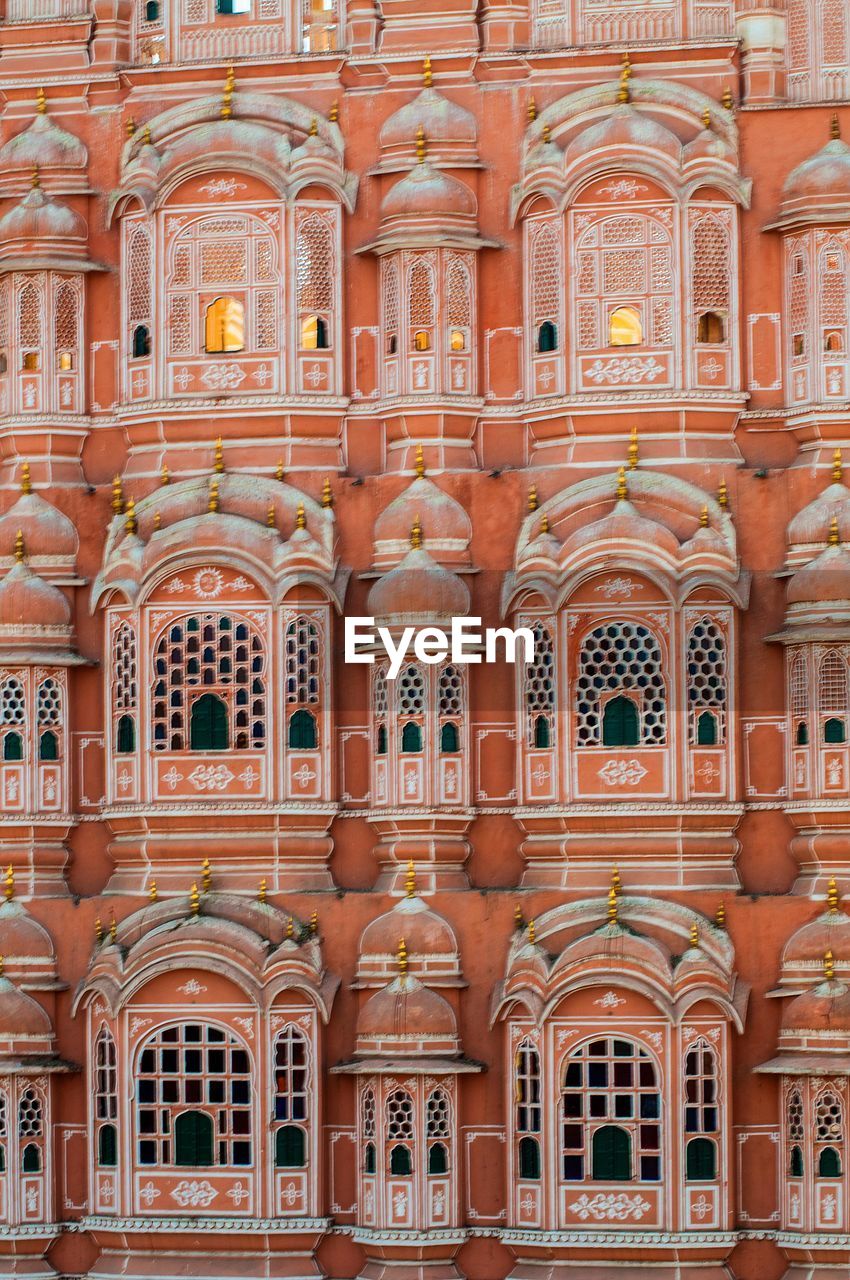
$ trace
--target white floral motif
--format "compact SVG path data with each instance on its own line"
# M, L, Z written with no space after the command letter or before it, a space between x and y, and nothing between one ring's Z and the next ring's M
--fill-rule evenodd
M691 1203L691 1214L701 1222L712 1212L713 1206L704 1193L699 1196L699 1199Z
M131 1036L137 1035L138 1031L149 1025L153 1020L150 1018L134 1017L131 1022L130 1031Z
M252 585L244 576L238 575L229 585L229 589L238 592L244 592L252 589Z
M822 1201L821 1208L822 1214L821 1214L823 1222L834 1222L836 1215L836 1198L834 1194L830 1193L825 1195Z
M265 387L266 383L272 379L273 375L272 370L264 363L256 368L251 375L252 379L261 387Z
M600 188L600 194L608 194L612 200L625 199L635 200L638 192L647 190L646 185L629 178L621 178L610 183L604 187Z
M260 775L253 767L248 765L239 776L239 779L247 789L251 789Z
M173 791L179 783L183 780L183 775L172 765L169 771L163 775L163 780L169 787Z
M548 391L549 386L555 377L555 373L548 364L543 366L543 367L538 374L538 381L543 387L545 391Z
M626 1003L625 999L618 996L614 991L609 990L601 997L594 1001L594 1004L602 1008L616 1008Z
M185 590L185 585L183 581L179 576L175 576L164 590L171 595Z
M114 1193L114 1186L111 1179L107 1178L101 1183L101 1196L104 1201L108 1203L113 1199Z
M239 1208L243 1200L249 1198L250 1194L249 1190L239 1181L225 1194L233 1200L235 1207Z
M195 376L184 366L174 375L174 382L181 391L185 391L188 386L195 380Z
M526 1192L525 1196L520 1202L520 1208L525 1215L530 1215L535 1207L535 1202L530 1193Z
M640 1033L647 1041L651 1043L656 1050L661 1051L663 1044L663 1037L661 1032L655 1031L647 1031L645 1030Z
M248 1038L253 1040L254 1036L254 1029L253 1020L249 1017L234 1017L234 1022L243 1028Z
M170 1192L171 1196L182 1207L208 1207L217 1196L217 1190L206 1180L183 1180Z
M211 390L229 390L238 388L246 376L245 371L237 364L214 363L208 366L201 378L201 382Z
M539 787L549 780L550 775L550 771L546 769L542 763L539 763L531 773L531 779L536 786Z
M653 357L642 357L610 358L604 362L600 359L596 359L586 372L586 376L596 384L607 383L617 385L629 383L653 382L666 373L665 367Z
M648 771L635 758L628 761L622 760L609 760L598 772L599 778L609 786L637 785Z
M723 365L712 356L701 364L700 369L701 373L710 380L715 380L723 370Z
M442 1216L445 1208L445 1193L441 1190L437 1190L434 1195L433 1200L433 1211L436 1216Z
M298 770L294 771L292 776L294 781L296 781L301 788L307 787L317 776L315 772L311 770L305 761Z
M619 576L613 578L609 578L599 585L595 586L595 591L603 594L606 600L617 596L630 597L634 588L634 584L630 578Z
M161 1193L154 1185L151 1180L139 1189L139 1197L149 1209L156 1199L160 1197Z
M571 1213L576 1214L582 1221L591 1218L598 1221L609 1220L625 1221L633 1217L637 1222L653 1207L637 1193L632 1196L625 1193L613 1194L598 1193L592 1197L584 1194L569 1206Z
M37 1188L32 1186L27 1189L26 1196L26 1209L28 1214L33 1215L39 1210L39 1196Z
M327 374L318 364L314 364L308 371L305 376L306 379L314 389L320 386L323 382L327 380Z
M299 1190L293 1182L289 1182L286 1187L281 1190L282 1198L287 1205L291 1207L296 1203L299 1198Z
M237 191L247 189L246 184L242 183L231 177L221 177L212 179L198 189L206 193L213 199L223 196L232 197Z
M800 1197L796 1193L791 1196L790 1205L790 1212L792 1220L795 1220L799 1218L801 1205Z
M191 977L181 986L176 989L187 996L192 995L197 995L207 991L207 987L199 982L196 978Z
M394 1217L400 1218L404 1216L406 1212L408 1201L408 1196L406 1191L402 1190L397 1190L392 1197Z
M189 780L198 791L224 791L235 776L225 765L209 766L198 765L189 776Z

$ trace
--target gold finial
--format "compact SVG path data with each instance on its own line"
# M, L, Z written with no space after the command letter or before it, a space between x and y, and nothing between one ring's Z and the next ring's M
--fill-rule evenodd
M537 108L534 96L532 95L529 99L527 109L527 118L529 124L533 123L537 117Z
M837 518L834 514L830 521L828 539L828 546L838 546L840 542L840 538Z
M323 484L321 499L322 507L326 509L333 509L333 496L329 477L325 477Z
M536 945L536 929L535 920L532 918L528 923L528 941L531 946Z
M290 916L287 922L286 933L285 935L287 939L292 939L294 935L294 921L292 916Z
M124 508L123 492L122 481L120 475L116 474L113 480L112 487L112 510L115 515L123 514Z
M618 475L616 495L618 501L626 500L628 496L628 492L625 467L621 466L618 471Z
M4 964L5 966L4 958L1 954L0 957L0 977L4 977Z
M9 863L6 874L4 885L4 897L6 901L10 901L14 895L14 873L13 866Z
M516 903L514 910L514 926L516 930L523 930L525 926L525 921L520 903Z
M335 100L331 105L328 118L331 123L337 123L339 119L339 103Z
M32 492L32 486L30 470L30 466L28 461L22 462L20 491L22 495L30 495Z
M538 508L538 496L536 486L532 485L528 492L527 505L528 512L535 512Z
M416 149L416 156L418 164L424 163L427 155L427 146L424 128L421 123L417 129L415 137Z
M545 510L541 516L539 530L540 535L548 535L550 531L550 527L548 514Z
M731 91L728 85L723 88L721 100L723 108L730 112L734 109L734 103Z
M158 894L157 883L154 878L151 882L149 892L149 899L151 903L156 903L158 900Z
M612 884L609 890L608 898L607 919L609 924L618 924L618 897L616 888Z
M611 886L619 896L621 890L621 879L618 867L616 865L612 867L611 880Z
M824 956L824 977L827 982L832 982L835 976L834 965L834 959L831 950L827 950Z
M426 472L423 447L420 442L416 447L415 462L415 474L417 479L421 479L425 476Z
M266 903L267 897L267 883L266 879L261 879L258 892L258 901L261 903Z
M703 111L701 116L704 127L707 131L711 129L711 114L710 110L707 106Z
M213 479L210 483L208 501L208 513L217 513L220 508L219 492L217 479Z
M208 858L204 858L202 865L202 892L207 893L210 891L211 885L211 865Z
M215 442L214 455L214 464L213 469L216 474L223 474L225 469L224 466L223 443L222 437L218 436Z
M312 117L309 129L309 137L316 137L318 134L318 124L316 116Z
M95 935L97 943L101 944L103 940L103 928L101 918L97 917L95 921Z
M267 508L266 524L268 528L276 528L276 509L273 503Z
M724 902L721 901L716 910L714 920L717 928L726 930L726 910Z
M837 883L834 876L829 879L828 884L827 899L828 909L830 913L837 913L839 909L839 897Z
M727 485L724 479L721 479L718 485L717 496L718 505L724 510L727 510L729 506L729 502Z
M154 512L153 523L153 527L154 531L159 531L161 524L161 514L158 509Z
M619 78L619 86L617 96L617 102L621 104L629 103L630 97L629 81L632 74L631 64L628 52L623 55L622 67Z
M544 144L549 144L551 137L551 133L550 126L546 123L544 123L541 133L542 140Z
M145 124L143 132L143 145L148 146L152 145L151 138L151 132L149 124Z
M397 955L397 964L399 973L401 977L405 977L408 970L408 955L405 940L402 936L399 940Z
M165 486L170 484L171 480L169 470L167 463L163 462L160 472L161 485Z
M699 944L699 930L697 922L693 921L690 927L690 944L691 948L698 948Z
M315 937L318 933L319 923L318 911L314 910L311 914L309 924L309 930L311 935Z
M42 115L46 114L47 110L47 102L45 93L43 88L39 87L37 91L36 106L37 114Z
M200 895L197 883L193 882L190 892L189 898L191 915L197 917L200 912Z
M135 120L130 116L125 123L125 129L128 139L132 138L136 132L137 128Z
M275 472L275 479L279 482L283 482L284 478L284 465L282 459L278 461Z
M709 525L709 516L707 504L704 504L700 513L699 524L701 528L707 528Z
M414 519L410 535L410 545L411 549L422 549L422 526L418 514Z
M235 85L235 74L233 66L230 65L227 72L220 111L220 117L225 120L232 118L232 101Z
M109 928L110 943L115 944L117 937L117 922L114 911L114 908L111 915L110 930Z
M133 497L130 497L127 502L126 509L126 514L124 527L127 534L136 534L137 530L137 521L135 513L135 501Z
M637 424L634 424L631 429L629 443L627 452L628 470L634 470L637 466L639 457L638 434Z
M433 80L430 55L426 54L423 61L423 87L428 88L432 87Z
M416 878L414 861L411 858L408 862L405 880L405 896L408 898L414 898L416 895Z
M842 454L840 448L836 448L833 455L832 474L832 481L836 483L842 482L843 476L843 471Z
M34 165L32 170L30 183L31 189L36 190L40 188L40 177L38 165Z
M22 529L17 529L16 534L14 548L14 558L17 563L22 563L25 556L25 549L23 533Z
M837 113L833 113L830 122L830 140L839 140L841 135L839 119Z
M296 528L302 530L306 529L306 517L303 503L299 503L297 508L296 517Z

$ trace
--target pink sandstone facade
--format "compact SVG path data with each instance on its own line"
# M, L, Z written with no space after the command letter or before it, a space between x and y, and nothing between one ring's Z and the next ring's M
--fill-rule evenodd
M355 1280L846 1280L850 1273L850 500L850 218L850 3L846 0L182 0L0 0L0 978L0 1276L17 1280ZM535 632L531 665L404 662L401 672L343 662L343 616L372 615L393 631L465 616Z

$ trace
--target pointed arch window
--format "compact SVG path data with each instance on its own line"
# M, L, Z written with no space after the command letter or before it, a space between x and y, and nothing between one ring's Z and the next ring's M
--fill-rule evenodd
M667 704L663 652L658 639L645 625L621 620L598 627L585 636L581 644L574 702L576 743L578 747L618 744L603 738L603 717L606 712L610 720L609 734L613 737L618 732L627 739L622 745L660 746L667 743ZM610 712L607 708L618 697L631 704L632 711L621 703ZM639 723L637 743L633 743L635 714ZM610 691L616 695L614 700L603 696Z
M297 306L301 348L307 350L328 349L331 345L331 328L334 305L336 270L335 261L334 228L326 215L315 210L306 212L299 210L296 215L295 262Z
M818 1177L839 1177L844 1163L843 1156L845 1136L844 1102L837 1092L827 1088L816 1098L815 1107L814 1161Z
M275 1039L275 1105L274 1118L278 1126L275 1135L275 1162L278 1167L302 1168L307 1166L307 1129L310 1106L310 1044L303 1032L292 1024L288 1024Z
M18 1107L18 1137L21 1154L21 1167L23 1172L30 1173L40 1172L44 1162L44 1137L45 1133L44 1104L41 1096L35 1087L30 1086L25 1089L20 1097Z
M377 755L386 755L388 747L387 723L388 719L388 693L386 673L386 668L374 667L372 698L373 716L375 727L375 751Z
M535 346L538 352L552 352L558 350L558 340L561 318L563 272L560 228L555 223L542 221L530 227L530 266L531 320Z
M409 664L398 677L396 691L396 707L398 719L401 723L401 735L400 744L402 753L420 753L423 748L423 732L426 707L426 687L424 677L420 668Z
M448 336L448 347L451 352L461 352L469 349L471 344L472 322L472 283L471 258L454 254L448 258L445 276L445 286L446 308L445 320Z
M17 676L9 676L0 683L0 737L2 741L2 759L7 762L22 761L25 753L26 701L24 685Z
M661 1179L661 1100L655 1064L646 1050L630 1041L612 1036L593 1040L577 1048L566 1062L562 1086L561 1169L565 1181L611 1181L630 1180L656 1182Z
M429 1175L445 1174L449 1172L450 1147L452 1136L451 1111L451 1103L447 1092L441 1088L436 1088L428 1097L426 1107L427 1170Z
M44 342L44 295L41 286L33 279L26 279L20 288L18 295L17 318L17 336L22 368L29 371L35 371L41 367Z
M720 745L725 741L727 704L727 649L725 636L721 628L711 618L703 618L690 629L687 642L687 676L689 719L689 738L692 745Z
M449 664L442 669L439 676L437 694L439 726L439 748L441 754L450 754L460 751L461 731L464 720L464 686L462 669L453 664Z
M515 1052L514 1068L515 1128L518 1139L517 1155L518 1159L518 1174L521 1179L538 1179L541 1175L540 1138L542 1110L540 1057L537 1049L530 1040L523 1039Z
M686 1051L684 1063L684 1116L686 1177L690 1180L706 1180L715 1178L717 1169L717 1144L719 1140L720 1120L718 1091L719 1087L719 1073L716 1053L704 1038L700 1038ZM701 1135L688 1139L687 1135Z
M415 1137L414 1118L414 1102L410 1094L404 1089L396 1089L387 1097L385 1111L385 1125L389 1173L398 1176L406 1176L411 1174L413 1169L413 1154Z
M821 658L818 670L817 684L819 703L819 716L821 727L821 738L824 743L841 743L847 741L848 693L848 668L846 658L839 651L832 649Z
M126 621L122 621L114 630L112 638L112 705L115 718L115 748L118 753L126 754L135 751L136 727L136 718L138 703L138 683L136 637L134 628Z
M95 1042L94 1066L94 1106L98 1164L104 1167L111 1167L117 1165L117 1059L114 1039L106 1027L102 1027Z
M320 702L322 652L320 632L316 623L306 617L300 617L287 623L285 635L285 697L289 713L288 728L288 746L293 749L312 750L318 746L318 722L316 712Z
M68 281L62 281L57 285L54 297L54 353L57 370L68 371L77 367L79 363L80 320L81 298L78 289Z
M658 209L649 214L636 209L620 212L608 205L592 210L587 208L571 213L574 240L576 348L581 352L642 345L671 350L676 338L675 313L676 301L675 248L671 233L672 209Z
M361 1141L363 1145L363 1173L374 1174L376 1170L376 1106L375 1093L371 1087L367 1087L362 1094L360 1108Z
M130 335L131 355L135 360L151 355L152 311L152 247L149 229L143 225L130 225L126 241L126 267L125 271L127 320Z
M603 746L618 747L637 746L640 740L640 729L638 708L633 698L618 695L605 703L602 720L602 742Z
M408 310L410 337L410 349L415 352L429 351L434 345L434 336L436 305L436 291L433 267L423 257L416 257L408 268L407 280L408 284Z
M643 324L640 311L636 307L625 306L616 308L610 314L608 326L608 345L614 347L641 345L644 341L643 332Z
M63 696L61 686L56 679L49 677L40 683L37 690L36 707L38 730L38 756L41 761L59 761L61 740L59 732L63 724Z
M553 745L554 739L556 696L554 648L551 630L541 622L536 622L532 628L534 639L534 658L524 669L526 718L529 745L541 749L547 749Z
M793 741L797 746L807 745L809 741L809 731L808 726L810 710L809 701L807 651L799 651L792 657L789 681L789 695L793 732Z
M804 1104L802 1095L799 1089L795 1087L788 1093L785 1111L786 1135L788 1147L788 1170L791 1177L803 1177L804 1169L803 1147L805 1142Z

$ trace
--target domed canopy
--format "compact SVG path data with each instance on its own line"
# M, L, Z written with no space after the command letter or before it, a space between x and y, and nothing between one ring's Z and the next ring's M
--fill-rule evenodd
M665 549L675 556L679 553L679 542L675 535L663 525L640 514L635 506L627 499L619 499L609 515L588 525L572 534L565 545L569 551L584 545L622 541L638 542Z
M412 1057L422 1054L436 1056L456 1056L461 1052L454 1012L443 997L423 985L413 976L405 973L396 977L387 986L370 997L361 1010L357 1024L356 1053L358 1057L381 1055Z
M829 536L831 522L834 518L838 527L838 538L841 543L850 543L850 492L841 479L840 453L834 465L834 474L838 477L821 493L798 512L789 522L786 536L788 545L787 564L791 566L807 562L822 549Z
M680 140L669 130L648 115L625 104L616 108L608 115L597 123L590 125L575 137L566 148L565 156L568 166L575 158L604 149L613 149L621 153L648 151L665 154L678 165L682 149Z
M377 516L374 529L374 563L377 568L385 568L398 563L409 549L410 531L419 517L427 533L429 550L442 564L469 564L468 548L472 535L472 528L469 516L458 501L438 487L433 481L423 475L418 477Z
M51 253L58 253L85 258L87 230L84 219L66 205L49 198L39 186L34 186L23 199L0 219L0 255L3 259L24 253L30 256Z
M0 977L0 1064L7 1060L49 1055L53 1048L53 1028L48 1014L32 997L22 991L5 977Z
M46 582L19 559L0 583L0 655L4 661L49 662L58 665L76 665L82 660L71 652L70 608L65 596L58 588Z
M814 614L823 612L823 606L832 606L827 612L834 617L834 607L839 604L846 608L850 617L850 551L838 545L830 545L806 566L797 571L788 583L786 595L789 613Z
M389 910L370 923L362 934L358 950L357 985L383 984L392 979L397 970L397 953L400 939L404 938L409 955L408 966L414 977L441 986L461 986L460 964L457 939L449 923L415 894L401 899Z
M400 217L413 218L426 218L442 216L475 218L477 211L477 201L472 191L463 183L427 163L419 165L392 187L382 202L381 211L383 220Z
M417 545L411 549L397 567L386 574L373 585L368 595L368 612L378 620L384 619L399 623L417 623L425 625L467 614L470 606L469 590L457 575L437 564L427 551Z
M5 972L10 976L24 977L29 976L35 977L52 976L56 959L53 945L47 930L29 914L21 904L13 898L0 903L0 935Z
M18 531L22 533L28 560L38 562L41 557L49 557L52 564L64 560L63 569L72 571L79 544L77 531L72 521L40 495L28 491L28 481L21 495L11 508L0 517L0 557L13 555Z
M850 987L831 978L791 1001L782 1019L782 1031L832 1032L850 1030Z
M69 171L77 170L82 183L67 184L67 189L78 189L85 184L85 174L88 158L87 148L78 138L56 125L46 111L44 99L40 96L38 112L30 125L7 142L0 149L0 171L7 179L13 176L22 177L25 173L27 180L33 170L62 172L64 178L70 177Z
M784 184L777 227L819 223L835 223L850 224L850 147L838 137L837 122L833 122L831 139L814 155L796 167L787 178Z
M415 162L415 141L417 132L421 129L433 160L438 164L453 165L468 165L476 162L477 123L474 116L464 108L445 97L432 87L426 87L420 94L387 118L380 130L381 168L384 172L409 166Z

